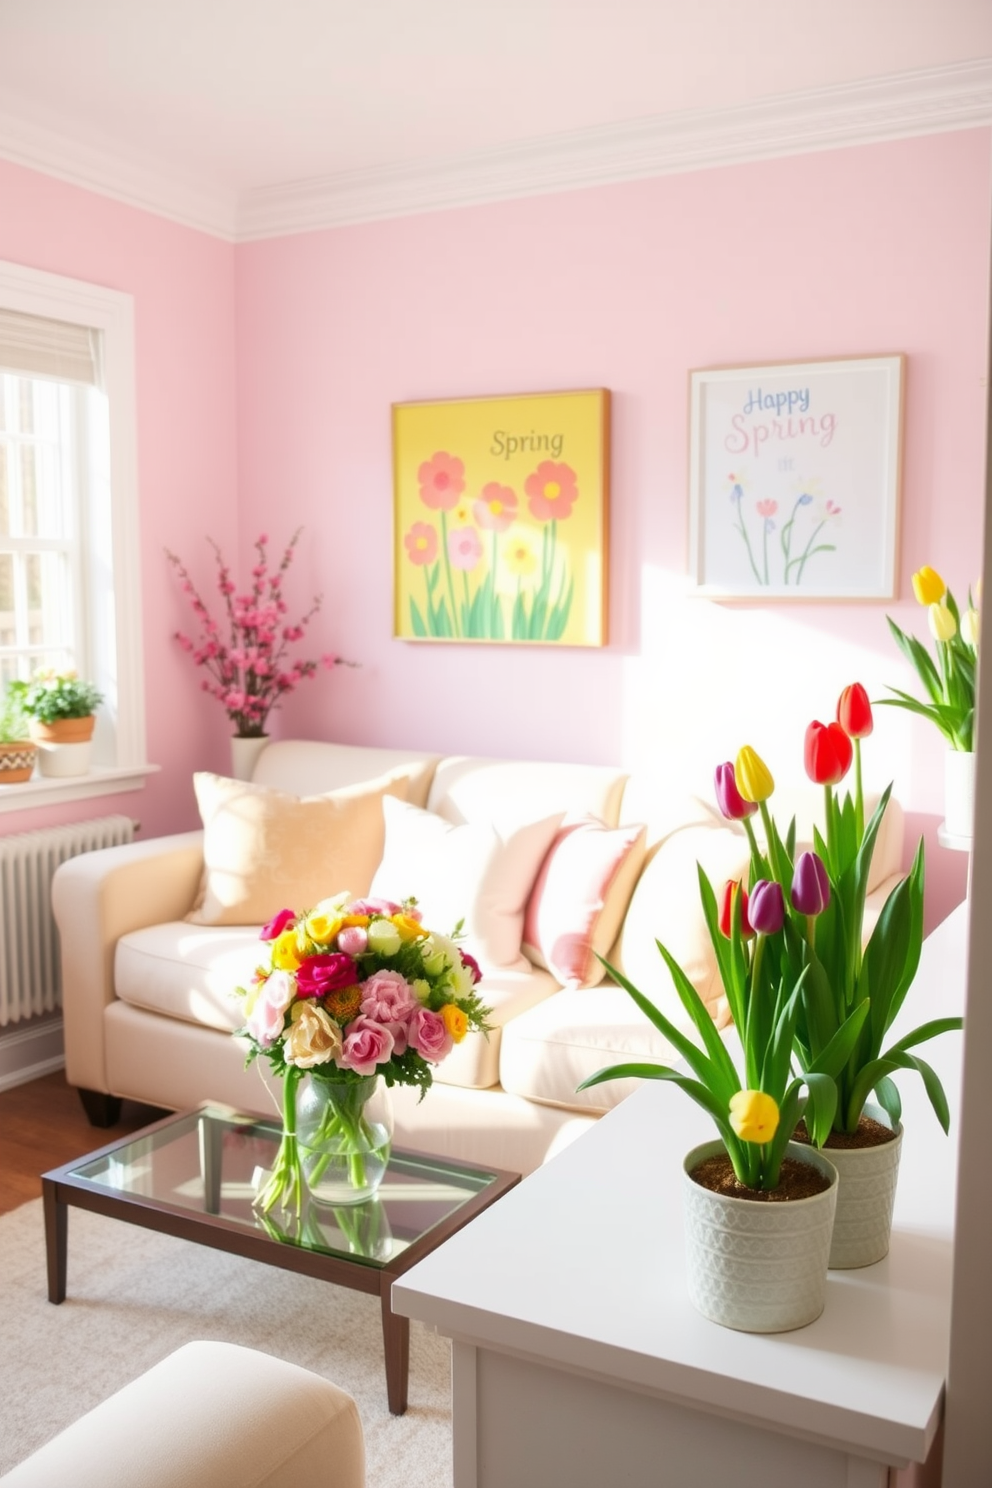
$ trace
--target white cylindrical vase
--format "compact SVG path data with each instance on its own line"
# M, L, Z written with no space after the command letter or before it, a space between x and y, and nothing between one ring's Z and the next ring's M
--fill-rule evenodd
M892 1140L872 1147L848 1148L826 1146L823 1150L838 1172L838 1198L829 1261L829 1269L853 1269L870 1265L882 1259L888 1252L903 1133L900 1123ZM879 1107L868 1104L863 1113L885 1127L891 1127L890 1117Z
M270 741L267 735L259 736L231 736L232 778L250 782L259 756Z
M945 754L944 783L945 815L944 826L948 835L964 838L973 837L975 790L975 752L949 749Z

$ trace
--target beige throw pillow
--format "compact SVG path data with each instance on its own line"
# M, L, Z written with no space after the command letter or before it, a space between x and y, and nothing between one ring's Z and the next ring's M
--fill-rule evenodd
M253 784L199 771L194 776L194 786L204 829L204 876L196 904L185 919L200 925L262 925L285 906L300 911L339 891L366 896L383 852L385 833L382 801L385 794L405 799L407 780L384 777L323 795L300 798Z

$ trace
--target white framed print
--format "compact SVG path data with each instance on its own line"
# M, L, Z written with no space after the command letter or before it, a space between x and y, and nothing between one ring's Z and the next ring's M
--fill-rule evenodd
M892 600L896 595L900 495L904 356L892 355L695 370L690 373L690 573L700 593L722 599Z

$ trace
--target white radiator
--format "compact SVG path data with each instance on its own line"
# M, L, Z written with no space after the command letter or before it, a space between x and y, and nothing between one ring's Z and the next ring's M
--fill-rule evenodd
M0 837L0 1026L60 1008L61 986L58 933L51 910L51 881L56 868L68 858L86 852L132 841L136 824L126 815L111 815L65 826Z

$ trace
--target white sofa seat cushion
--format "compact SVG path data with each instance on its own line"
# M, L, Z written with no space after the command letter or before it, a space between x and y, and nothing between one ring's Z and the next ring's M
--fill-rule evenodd
M260 927L198 926L182 921L160 924L126 934L118 942L115 955L115 989L117 997L131 1006L221 1031L232 1031L242 1026L243 1013L241 1001L233 995L234 987L249 985L255 968L267 961L267 948L258 939Z
M498 1085L501 1041L505 1028L534 1005L557 994L560 987L551 973L534 968L525 960L522 968L497 968L485 971L477 990L485 1005L491 1009L488 1036L473 1031L434 1068L434 1080L476 1090Z
M637 1086L634 1080L611 1081L580 1093L576 1088L585 1078L610 1065L634 1061L678 1064L680 1056L648 1020L624 990L607 982L595 988L564 989L517 1017L503 1028L499 1068L502 1088L510 1094L540 1103L583 1112L602 1113L613 1108Z

